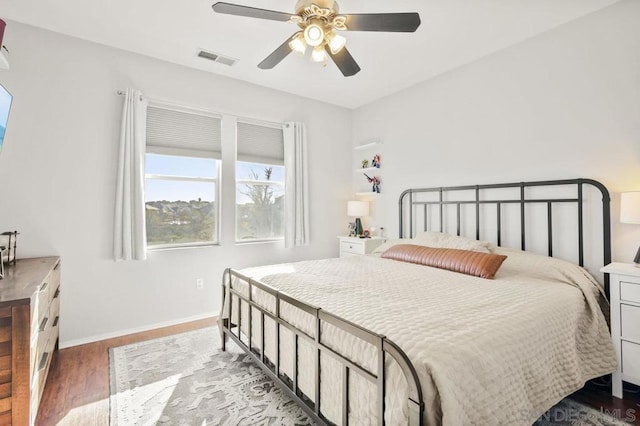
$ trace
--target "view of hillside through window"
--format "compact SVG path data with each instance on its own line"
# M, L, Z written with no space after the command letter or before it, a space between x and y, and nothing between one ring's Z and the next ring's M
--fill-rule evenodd
M217 239L217 206L216 199L217 191L218 161L214 159L146 154L145 202L146 212L147 244L151 246L174 245L201 243L215 243Z
M150 247L208 243L216 243L218 239L217 231L218 209L217 197L219 161L214 159L152 154L146 154L145 200L147 237L147 243ZM236 239L240 241L284 238L284 167L257 163L236 162Z

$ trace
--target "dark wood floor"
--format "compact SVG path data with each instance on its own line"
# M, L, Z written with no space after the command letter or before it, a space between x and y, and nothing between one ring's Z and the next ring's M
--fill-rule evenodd
M614 398L611 394L611 387L608 378L606 379L597 379L590 382L581 390L573 394L571 398L579 402L583 403L603 412L608 413L630 424L640 425L640 388L626 383L624 385L625 390L623 399Z
M216 320L212 318L154 330L60 350L55 353L52 362L35 425L62 425L105 426L109 424L109 381L108 348L115 347L183 332L214 325Z
M36 424L41 426L62 425L105 426L109 424L109 382L108 349L114 347L183 332L213 325L216 320L208 319L107 340L61 350L54 355L38 415ZM586 404L598 410L604 410L632 424L640 425L640 394L637 387L630 387L623 400L611 397L609 385L603 381L593 381L571 397L575 400Z

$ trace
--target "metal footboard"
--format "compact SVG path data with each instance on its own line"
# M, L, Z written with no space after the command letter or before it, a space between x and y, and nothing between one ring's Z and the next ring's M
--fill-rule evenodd
M219 324L222 337L222 349L226 351L226 341L229 337L252 358L264 370L266 374L280 386L287 395L294 399L310 418L322 426L332 424L323 416L321 408L321 357L328 356L340 363L342 370L342 425L349 425L349 400L350 372L355 373L377 386L377 400L376 404L378 424L385 425L385 360L388 355L400 366L408 385L407 411L409 418L408 424L412 426L423 425L423 417L424 405L421 386L416 370L405 353L394 343L382 336L316 307L300 301L265 284L250 278L232 269L226 269L223 276L223 307L227 296L229 309L227 319L220 315ZM371 345L377 352L377 371L372 372L325 344L322 339L322 326L324 322ZM298 385L298 350L300 340L312 346L314 354L314 396L313 401L301 391ZM281 302L284 302L312 316L314 323L314 334L310 335L291 324L281 317ZM292 377L288 378L281 370L281 327L284 327L293 334L293 368ZM275 359L269 359L265 353L265 322L267 318L275 322ZM253 299L254 287L270 295L275 300L275 313L257 304ZM237 289L232 287L232 277L245 283L248 287L247 295L242 294ZM259 321L260 343L257 349L253 343L253 321ZM242 332L242 311L248 307L246 333ZM234 315L234 301L238 302L237 323L233 323Z

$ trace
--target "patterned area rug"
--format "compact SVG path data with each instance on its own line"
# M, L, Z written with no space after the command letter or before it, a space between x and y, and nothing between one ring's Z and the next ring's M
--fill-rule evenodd
M226 353L221 351L218 328L213 327L110 349L110 424L114 426L147 425L163 424L172 425L307 425L312 424L302 409L276 386L247 355L233 343L228 344Z
M149 425L161 424L180 425L261 425L308 425L313 424L301 409L268 378L256 364L231 341L226 352L220 351L219 331L213 327L110 349L110 421L112 426ZM562 425L573 426L615 426L627 424L566 398L538 420L534 426Z

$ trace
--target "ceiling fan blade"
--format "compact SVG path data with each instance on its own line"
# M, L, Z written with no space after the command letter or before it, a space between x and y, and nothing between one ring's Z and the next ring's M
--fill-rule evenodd
M354 75L358 73L361 69L349 52L346 47L340 50L337 54L333 54L328 46L325 46L325 49L334 62L345 77L349 77Z
M277 65L286 57L290 54L292 50L289 46L290 38L289 38L280 46L261 62L258 67L262 69L272 69Z
M290 19L292 15L287 13L238 5L221 2L217 2L212 7L215 12L225 14L248 17L263 19L286 22Z
M421 23L420 17L418 13L390 13L386 14L357 14L341 15L346 17L346 26L348 31L369 31L392 32L415 32Z

